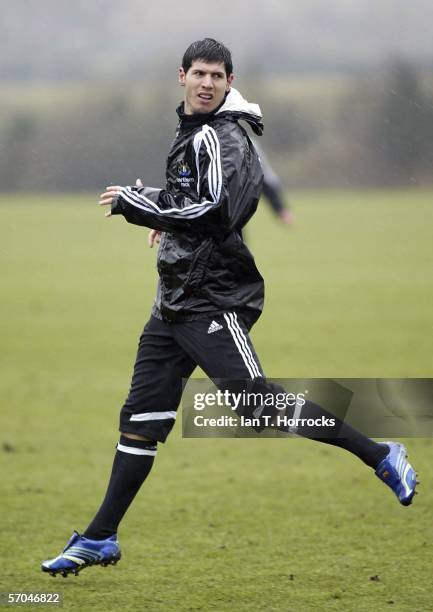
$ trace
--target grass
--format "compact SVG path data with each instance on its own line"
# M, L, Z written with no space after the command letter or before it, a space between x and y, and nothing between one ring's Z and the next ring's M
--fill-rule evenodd
M92 568L76 578L54 580L39 573L40 560L56 555L74 528L84 529L103 495L115 445L118 411L126 393L138 335L151 307L155 282L154 253L146 248L146 233L115 218L106 222L90 196L3 196L0 200L2 288L1 315L1 520L0 543L3 562L0 591L62 591L66 610L236 611L385 610L425 611L431 607L432 484L430 475L433 453L431 440L408 440L410 453L422 478L422 493L410 509L400 507L390 492L356 459L338 450L305 440L182 440L179 425L159 453L154 470L119 531L125 559L115 568ZM431 377L433 268L431 191L379 192L294 193L295 228L280 228L263 208L248 229L248 239L267 283L266 309L252 336L269 377Z

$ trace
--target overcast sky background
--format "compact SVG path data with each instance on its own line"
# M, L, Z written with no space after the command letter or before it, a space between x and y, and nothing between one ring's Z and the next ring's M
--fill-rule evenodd
M175 69L185 48L191 41L208 35L220 39L232 49L237 73L254 71L276 73L369 70L396 56L408 59L421 66L433 68L433 0L269 0L265 2L242 0L220 0L216 2L194 0L146 2L142 0L40 0L0 0L0 80L71 80L145 77L171 66Z

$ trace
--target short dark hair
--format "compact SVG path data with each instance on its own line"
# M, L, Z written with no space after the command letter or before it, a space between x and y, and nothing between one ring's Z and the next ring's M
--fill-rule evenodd
M212 38L203 38L205 39L193 42L187 49L184 54L182 61L182 67L186 74L192 64L196 60L201 60L208 63L216 62L220 63L224 63L226 75L229 76L233 71L233 65L230 51L226 46Z

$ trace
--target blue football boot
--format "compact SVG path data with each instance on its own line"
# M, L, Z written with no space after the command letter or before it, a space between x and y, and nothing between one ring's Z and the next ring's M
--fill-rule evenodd
M400 443L389 441L384 443L390 448L388 455L381 461L376 470L375 473L380 479L392 489L402 505L406 506L410 505L414 496L417 483L415 471L407 460L407 455L405 446Z
M104 540L91 540L82 536L75 530L73 534L62 553L58 557L43 562L41 567L42 571L50 573L54 578L59 572L65 578L71 573L77 575L83 568L93 565L99 565L106 566L110 564L115 564L121 559L121 551L118 543L116 534Z

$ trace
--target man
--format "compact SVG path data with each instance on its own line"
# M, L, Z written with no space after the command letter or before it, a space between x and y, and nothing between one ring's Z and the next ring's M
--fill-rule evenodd
M282 223L288 226L292 225L294 221L293 215L289 207L285 201L283 193L283 187L280 180L263 150L256 140L254 140L254 144L260 159L263 172L263 178L262 195L264 195L272 210Z
M233 75L231 55L226 46L208 38L191 44L185 53L179 73L179 81L184 90L184 99L178 110L179 126L167 160L166 189L143 186L139 180L134 187L109 186L101 196L100 204L112 206L106 216L123 215L126 221L151 228L150 243L162 232L157 264L160 278L152 315L141 336L130 391L120 415L120 438L106 495L98 512L82 535L75 532L59 557L42 563L42 570L53 575L75 573L90 565L116 563L121 555L117 537L119 523L151 469L159 442L164 442L174 423L182 392L182 379L188 379L198 364L210 378L228 386L238 381L274 390L264 377L260 363L247 332L261 314L264 293L263 282L251 254L240 237L241 230L255 211L262 186L262 171L257 153L240 121L245 120L258 136L263 131L259 106L249 103L232 87ZM402 504L409 505L415 492L415 474L405 458L404 446L395 443L377 444L336 419L336 426L321 441L350 450L375 470L378 476L391 486ZM310 401L301 408L305 417L332 416ZM300 427L297 433L316 439L322 436L317 430ZM276 416L276 409L260 407L259 419Z

